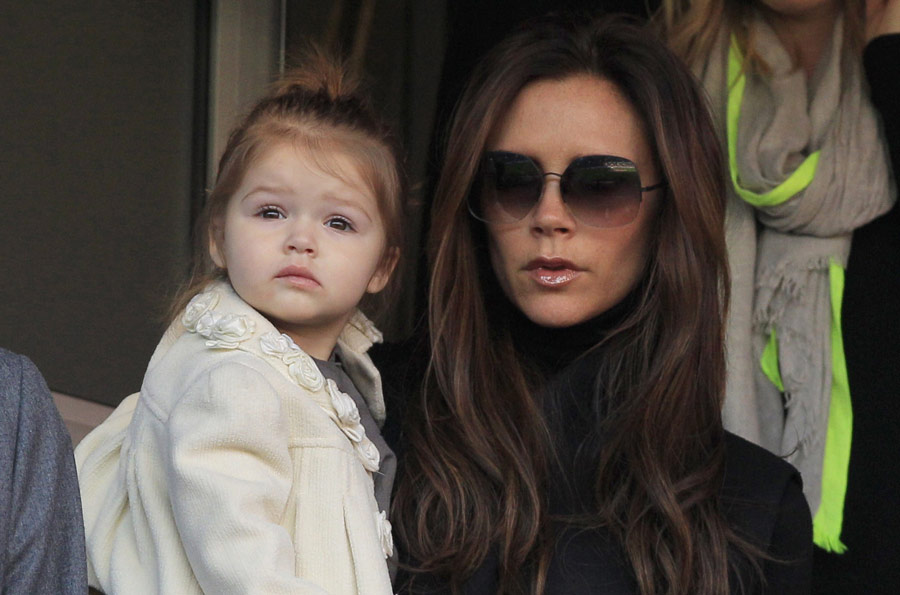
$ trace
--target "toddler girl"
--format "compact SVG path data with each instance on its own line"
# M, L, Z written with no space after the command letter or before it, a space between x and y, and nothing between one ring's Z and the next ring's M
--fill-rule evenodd
M401 185L397 158L386 133L347 74L321 56L283 79L230 136L200 226L207 242L181 310L153 354L139 394L128 397L77 449L91 584L106 593L392 593L387 564L393 545L386 515L396 461L378 432L385 414L379 376L365 351L382 336L356 308L362 297L384 290L398 259L402 225Z

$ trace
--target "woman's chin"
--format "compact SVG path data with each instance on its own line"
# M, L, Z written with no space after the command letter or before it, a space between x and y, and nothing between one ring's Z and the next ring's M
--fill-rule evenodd
M574 307L564 304L543 303L545 304L518 304L520 311L532 322L540 326L551 328L565 328L579 324L597 316L609 308L590 309Z

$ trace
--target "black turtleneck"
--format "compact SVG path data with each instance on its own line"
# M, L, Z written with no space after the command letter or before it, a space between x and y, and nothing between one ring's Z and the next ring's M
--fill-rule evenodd
M554 328L537 325L511 304L503 310L514 347L528 370L533 371L534 389L543 406L549 429L554 439L555 464L551 467L545 488L555 546L547 579L547 593L585 594L590 593L633 593L637 587L624 552L605 529L586 530L574 519L593 512L595 474L592 462L602 442L601 419L605 396L598 373L607 349L603 340L634 310L639 290L635 290L615 306L593 318L570 327ZM482 585L475 593L490 592L488 585Z
M591 470L591 453L597 450L601 441L600 428L605 402L604 390L598 374L607 349L604 339L631 313L637 301L637 292L633 292L615 306L593 318L570 327L547 327L536 324L510 303L503 310L504 320L516 351L524 364L523 368L530 373L532 387L542 405L548 426L555 439L554 449L559 465L552 468L553 476L549 478L548 502L551 514L588 513L592 508L594 476Z
M546 378L550 378L583 356L596 349L611 330L617 326L632 310L637 300L637 292L632 292L617 304L606 311L584 322L569 327L546 327L534 323L509 301L504 298L504 319L516 350L528 362L535 365L540 373Z

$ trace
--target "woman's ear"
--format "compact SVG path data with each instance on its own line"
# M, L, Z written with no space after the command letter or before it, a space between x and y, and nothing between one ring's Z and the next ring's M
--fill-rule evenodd
M368 283L366 291L373 294L380 292L387 284L398 263L400 253L397 247L386 248L384 257Z
M210 257L217 267L224 269L227 268L223 250L224 244L224 229L220 222L213 222L210 226L208 236L208 249Z

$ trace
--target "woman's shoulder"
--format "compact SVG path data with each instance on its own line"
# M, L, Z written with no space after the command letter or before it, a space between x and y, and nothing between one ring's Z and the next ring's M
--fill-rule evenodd
M784 459L757 445L741 437L725 431L725 475L722 489L729 492L741 493L770 501L780 498L786 484L795 481L802 486L800 475L796 468Z
M791 533L809 534L811 544L811 517L803 492L801 475L793 465L759 446L726 431L725 445L726 451L724 476L720 494L723 511L732 526L764 548L773 547L773 539L784 532L786 523L791 525Z
M413 390L418 390L424 377L430 354L430 346L426 335L417 332L411 337L402 341L381 343L373 346L369 353L382 378L386 401L398 407L411 395Z
M809 508L803 493L800 473L788 462L764 449L730 433L726 433L726 461L720 501L723 512L733 531L766 553L767 559L762 560L761 568L767 585L766 592L779 593L810 593L812 566L812 523ZM755 574L744 567L743 578L752 580Z

